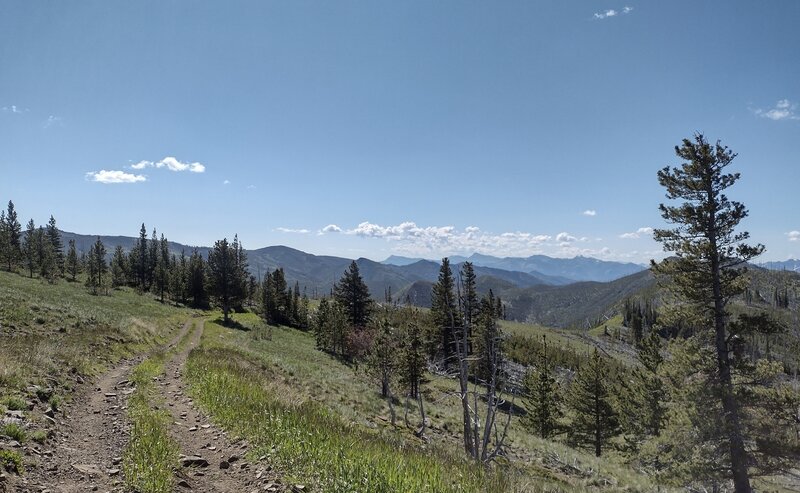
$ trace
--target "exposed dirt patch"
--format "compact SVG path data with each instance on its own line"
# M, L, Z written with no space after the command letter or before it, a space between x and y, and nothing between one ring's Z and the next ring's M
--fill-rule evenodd
M132 368L144 359L145 354L134 358L122 361L98 378L96 382L84 385L76 391L72 402L65 407L64 413L56 416L55 423L51 423L48 430L52 436L42 445L30 445L25 448L27 473L21 477L11 476L6 478L8 491L41 493L50 492L61 492L66 493L91 491L112 492L124 491L121 467L121 457L128 440L129 426L126 415L127 398L135 389L128 383L128 376ZM194 321L188 321L167 347L174 347L193 325Z
M203 320L197 320L197 325L186 348L165 365L165 373L159 384L164 399L173 418L172 435L181 448L183 466L179 474L179 480L185 481L177 487L183 491L193 490L205 492L225 492L248 493L252 491L285 491L287 487L281 484L278 477L264 459L252 462L244 457L249 446L246 442L229 437L226 432L214 425L205 414L201 413L185 393L185 386L182 380L182 372L189 352L199 345L202 334Z

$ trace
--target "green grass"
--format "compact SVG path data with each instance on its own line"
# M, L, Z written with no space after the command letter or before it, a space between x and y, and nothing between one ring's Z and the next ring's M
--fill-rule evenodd
M169 434L171 419L169 412L163 410L164 405L153 380L164 373L164 365L173 356L185 348L197 328L194 324L170 351L159 350L134 368L131 374L131 381L137 387L128 402L128 415L131 422L131 435L123 456L123 467L126 484L133 490L142 493L167 493L173 491L175 480L174 472L178 467L180 447Z
M131 422L130 438L123 455L123 469L126 484L133 490L143 493L166 493L172 491L174 486L174 470L178 467L179 448L169 434L169 428L171 421L169 412L154 408L161 402L157 397L157 390L153 382L154 378L162 374L165 360L167 356L164 352L157 352L134 368L131 375L131 380L136 386L136 390L131 396L128 402L128 416Z
M18 442L22 443L26 441L27 435L23 427L16 423L8 423L0 427L0 434L8 437Z
M432 424L427 433L431 440L423 445L402 423L402 405L397 406L399 426L395 428L385 421L389 416L388 405L380 398L378 385L366 376L363 369L348 365L315 349L313 334L283 327L266 328L256 315L246 313L233 315L243 330L222 327L207 321L202 348L190 354L188 379L196 400L225 428L260 445L254 455L267 454L300 482L309 480L299 465L305 460L292 441L299 436L336 458L336 442L328 446L326 436L303 437L303 430L315 434L317 429L327 427L350 439L352 447L365 448L364 454L348 461L380 464L379 460L366 453L384 454L363 446L366 436L405 453L422 454L431 461L431 468L438 464L459 472L465 463L461 446L459 401L454 393L458 384L452 379L434 375L424 389L426 412ZM465 492L487 488L485 481L493 482L497 491L596 491L600 485L607 491L649 492L657 489L651 478L628 467L622 456L613 452L599 459L590 452L571 448L564 443L542 440L528 433L516 417L512 417L509 460L497 469L502 477L491 476L455 481ZM336 474L337 464L320 465L313 463L311 484L320 484L323 491L334 483L312 474ZM266 410L278 417L262 423ZM419 421L416 410L411 411L412 426ZM270 427L292 423L290 431ZM286 452L280 452L283 440L291 442ZM263 337L269 329L272 338ZM322 419L334 420L332 425Z
M87 381L121 359L146 351L165 342L188 316L195 312L160 303L151 296L138 294L129 289L113 290L109 296L92 296L81 284L62 281L53 284L0 270L0 399L0 410L27 410L30 401L40 408L49 406L58 412L81 381ZM33 435L43 424L40 412L31 412L27 431Z
M25 469L24 468L22 456L18 452L7 450L0 450L0 467L8 472L15 472L20 475L24 474Z
M231 348L214 347L192 351L187 366L187 374L193 396L228 431L247 438L251 442L254 456L267 455L280 469L288 472L292 481L313 485L315 491L346 492L476 491L490 489L497 492L504 489L502 484L496 484L498 478L484 473L483 469L470 467L463 463L444 461L402 441L392 441L348 423L322 406L307 401L294 405L287 404L275 395L275 389L269 387L266 377L246 355Z

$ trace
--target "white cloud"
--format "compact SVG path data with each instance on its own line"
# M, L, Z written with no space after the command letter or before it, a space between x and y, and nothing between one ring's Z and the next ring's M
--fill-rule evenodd
M246 187L249 190L255 190L256 188L256 186L251 184Z
M305 234L309 233L310 231L306 229L295 229L289 228L279 227L275 229L280 232L286 233Z
M604 19L609 17L613 17L617 15L617 11L613 9L609 9L601 13L596 13L594 14L594 18L599 19Z
M401 254L432 257L456 254L470 254L475 252L494 255L515 256L525 256L542 252L543 247L552 240L552 236L543 234L535 234L524 232L508 232L497 234L483 231L475 225L459 230L453 226L437 226L421 227L410 220L394 226L384 226L364 221L354 228L344 231L345 234L359 236L365 238L381 238L396 244L393 250Z
M582 214L586 216L592 217L596 216L597 213L596 210L588 209L582 212Z
M800 231L794 230L787 233L786 232L786 237L787 235L789 241L795 242L800 241Z
M566 232L560 232L556 237L556 241L557 241L563 244L565 243L567 244L571 242L577 241L577 237L573 236Z
M785 120L800 120L800 117L795 112L797 105L791 102L787 99L782 99L777 102L773 108L767 110L755 109L754 113L758 116L776 121Z
M49 128L53 126L63 126L63 118L57 116L51 115L49 115L47 119L43 124L43 128Z
M29 111L30 110L26 108L22 108L16 105L12 105L8 106L4 106L2 107L2 111L6 113L19 114L21 114Z
M231 183L228 179L225 179L222 183L224 184L222 185L227 185Z
M337 233L342 232L342 228L335 224L329 224L321 229L322 234L323 233Z
M602 12L594 13L594 18L600 20L604 19L618 16L620 14L628 14L633 11L633 7L628 6L624 6L621 11L613 9L608 9Z
M641 237L641 235L650 235L653 231L653 227L640 227L634 232L624 233L618 236L623 239L636 239Z
M165 167L171 171L179 172L182 171L189 171L195 173L203 173L205 170L205 166L198 162L187 163L181 162L174 157L168 156L159 161L154 162L152 161L143 160L131 166L132 169L144 169L150 167L161 168Z
M145 176L133 174L118 170L101 170L96 172L90 172L86 174L86 179L90 181L107 184L124 183L130 183L143 182L147 180Z

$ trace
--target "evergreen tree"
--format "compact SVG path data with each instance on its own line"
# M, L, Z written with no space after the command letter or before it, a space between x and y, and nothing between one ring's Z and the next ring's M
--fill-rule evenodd
M341 279L334 286L334 298L344 310L346 314L348 322L351 327L363 328L367 326L372 305L369 290L361 277L357 263L352 261L347 271L345 271Z
M558 383L553 375L553 366L548 354L546 337L543 335L540 354L538 354L536 366L527 372L523 383L527 396L525 400L526 417L523 422L531 430L541 438L549 439L560 430L560 420L562 416L561 407L561 397Z
M74 282L80 270L79 260L77 254L75 240L71 238L68 243L68 250L65 263L66 272L70 275L70 280ZM30 226L33 225L31 220Z
M216 300L223 310L224 322L226 325L229 320L229 314L231 307L230 301L234 288L235 275L234 271L236 267L234 255L226 238L222 240L217 240L213 248L209 253L208 262L210 295Z
M243 310L243 304L247 298L248 270L247 257L242 245L238 238L238 235L235 235L231 246L234 257L234 262L235 266L234 271L234 280L232 298L232 307L237 310Z
M64 260L63 243L60 232L57 227L55 218L51 215L46 228L47 237L48 237L52 251L54 267L55 267L55 275L61 277L64 273Z
M273 284L273 276L268 270L263 279L260 292L261 296L261 308L264 320L268 324L274 324L278 322L275 319L275 294ZM319 341L318 342L318 348L320 348Z
M116 288L125 285L127 281L127 258L121 245L117 245L111 260L111 282L112 288Z
M615 393L614 389L608 383L608 366L595 347L591 358L579 369L575 378L570 386L567 402L574 414L569 431L570 440L579 444L588 444L592 446L597 457L601 456L603 447L607 444L610 439L619 433L619 424L618 415L612 404Z
M147 243L147 263L146 282L147 290L154 292L159 288L156 285L156 268L158 264L160 256L160 245L156 229L154 228L150 239Z
M272 311L270 318L273 323L285 325L290 324L290 301L287 297L288 288L283 268L279 268L271 273L270 293L271 297L271 305Z
M668 223L675 225L674 229L656 229L654 238L663 244L665 250L677 254L659 263L652 262L653 270L682 303L670 315L696 328L693 337L701 341L712 364L702 366L708 377L707 395L717 400L722 411L713 418L721 417L722 421L718 427L719 437L705 446L716 447L716 456L725 459L709 468L709 472L727 468L736 493L750 493L750 466L764 463L753 459L762 452L759 440L751 437L752 444L747 446L746 425L747 413L743 412L743 400L752 389L752 383L736 387L734 380L737 366L746 367L746 359L740 358L736 346L747 333L771 332L774 328L771 324L749 323L754 320L740 317L741 323L734 321L727 307L730 300L744 292L747 280L744 265L765 251L763 245L747 246L748 232L736 232L739 222L749 214L743 204L728 199L724 192L738 181L740 173L725 173L736 154L718 142L712 146L701 133L691 139L684 139L681 146L675 146L676 155L685 162L677 168L666 167L658 172L659 183L666 189L668 199L683 201L675 206L660 205L661 214ZM794 451L793 447L785 447L786 452Z
M179 257L172 256L170 271L170 289L173 299L181 303L186 304L188 300L188 264L186 255L183 249Z
M21 226L13 203L10 199L4 216L0 221L0 252L4 258L8 271L15 269L19 261L22 257L22 235Z
M35 239L37 260L37 264L39 268L39 273L42 278L52 282L55 279L56 269L52 246L44 228L41 225L37 230Z
M396 376L398 343L396 330L387 318L381 321L371 348L367 357L367 365L368 373L372 375L381 385L381 397L385 398L389 398L393 397L391 389L392 383Z
M188 265L187 282L187 295L191 300L191 305L196 308L201 308L207 306L208 296L206 286L206 263L200 253L195 249L190 257Z
M168 290L169 286L170 259L168 242L163 233L162 232L158 245L158 249L156 253L156 264L154 276L154 285L160 298L160 300L163 304L165 294Z
M434 326L439 332L438 349L443 357L446 366L454 365L456 352L456 329L457 325L456 304L454 293L454 282L449 260L446 256L442 261L437 282L432 286L431 303L431 316Z
M403 336L403 345L400 352L399 374L400 382L406 390L406 395L413 399L417 399L419 394L420 386L425 383L426 360L424 349L424 341L423 332L418 321L417 315L409 315L407 319Z
M33 279L34 271L38 271L38 249L36 241L37 237L37 231L33 219L30 219L27 224L24 239L24 253L25 263L31 277Z
M106 261L106 250L104 245L98 236L97 239L91 249L87 259L87 287L91 288L93 294L97 294L99 289L106 286L105 278L108 268Z
M473 329L477 322L481 307L477 292L477 277L474 271L473 263L469 262L464 262L461 269L461 282L463 289L461 302L462 316L467 333L467 339L471 346L467 350L468 354L472 352L472 345L474 345L473 336L474 338Z
M148 250L147 246L148 242L147 235L147 231L144 223L142 223L140 230L138 239L131 253L131 265L136 265L137 285L140 292L143 292L147 290L147 275L149 262L148 261Z

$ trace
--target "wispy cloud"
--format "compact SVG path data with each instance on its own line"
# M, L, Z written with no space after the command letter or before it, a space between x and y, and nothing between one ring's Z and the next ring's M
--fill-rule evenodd
M224 186L225 185L229 185L231 183L230 180L226 179L222 182Z
M600 20L615 17L621 15L628 14L633 11L633 7L625 6L620 11L613 9L608 9L604 11L594 13L593 17Z
M328 224L328 225L324 227L319 231L322 233L337 233L342 232L342 228L335 224Z
M795 242L800 241L800 231L794 230L787 233L786 234L787 237L789 241Z
M61 117L55 116L53 115L49 115L42 125L45 129L49 128L53 126L63 126L63 118Z
M2 112L7 113L18 114L22 114L29 111L30 110L26 108L22 108L16 105L12 105L8 106L3 106L2 108Z
M255 190L257 187L256 186L251 184L246 187L246 189L251 190Z
M597 214L596 210L590 209L588 209L584 211L583 210L582 215L592 217L596 216Z
M752 110L756 115L761 117L770 119L774 121L789 120L800 120L800 117L794 112L797 108L797 104L793 103L787 99L781 99L771 109L765 110L759 108Z
M620 238L625 239L636 239L641 237L641 235L650 235L653 231L653 227L640 227L634 232L629 232L619 235Z
M380 238L394 243L396 252L405 254L436 256L443 255L481 253L499 255L528 255L541 252L544 245L553 240L552 236L544 234L536 234L525 232L507 232L499 234L483 231L478 226L472 226L459 230L453 226L432 226L422 227L411 221L407 221L397 225L385 226L364 221L354 228L344 231L345 234L368 238Z
M280 232L286 233L301 234L306 234L310 232L308 229L298 229L279 227L275 229Z
M151 161L143 160L135 164L131 165L131 168L138 170L148 168L166 168L173 172L188 171L194 173L203 173L206 169L204 165L198 162L181 162L174 157L168 156L159 161Z
M138 175L118 170L100 170L86 173L85 178L90 181L107 184L130 183L144 182L148 179L143 175Z

